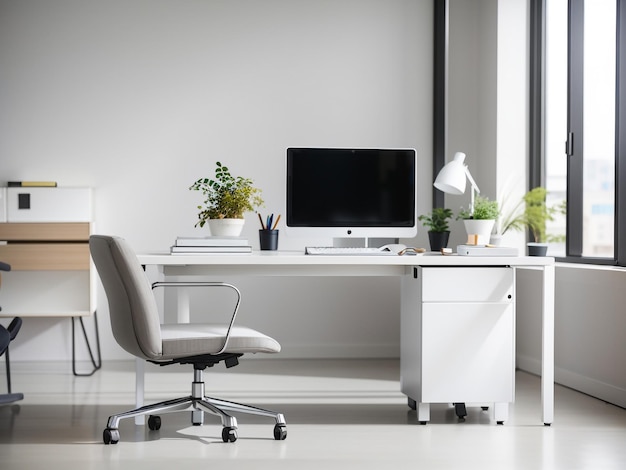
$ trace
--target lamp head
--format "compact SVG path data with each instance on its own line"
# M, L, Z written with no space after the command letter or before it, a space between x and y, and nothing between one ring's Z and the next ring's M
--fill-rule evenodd
M466 168L464 164L465 157L465 153L457 152L452 160L441 169L433 185L438 189L449 194L460 195L465 193L467 176Z

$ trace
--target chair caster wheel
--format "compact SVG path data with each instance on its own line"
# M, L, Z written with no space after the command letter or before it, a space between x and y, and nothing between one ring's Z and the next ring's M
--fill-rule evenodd
M161 427L161 419L159 416L155 416L151 415L148 419L148 426L150 430L159 430Z
M236 429L231 427L224 427L222 430L222 438L223 442L227 443L228 442L234 442L236 441L238 436L237 435Z
M274 439L277 440L285 440L287 437L287 429L285 425L283 424L276 424L273 431Z
M106 428L103 432L103 440L105 445L113 444L117 444L118 443L120 438L119 431L118 429L114 429Z

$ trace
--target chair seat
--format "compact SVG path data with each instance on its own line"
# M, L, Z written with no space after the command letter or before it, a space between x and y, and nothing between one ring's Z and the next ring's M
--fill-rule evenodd
M161 325L161 333L163 348L163 354L160 359L164 360L196 355L216 353L222 348L227 331L227 326L218 324L206 324L190 323L188 324L167 324ZM254 352L275 353L280 352L281 346L276 340L256 330L243 326L234 325L232 329L228 344L225 353L245 353Z

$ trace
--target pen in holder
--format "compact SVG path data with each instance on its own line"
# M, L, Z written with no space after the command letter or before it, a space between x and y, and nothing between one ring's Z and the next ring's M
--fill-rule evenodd
M263 229L259 231L260 250L277 250L278 246L278 242L279 230L275 229L273 230Z

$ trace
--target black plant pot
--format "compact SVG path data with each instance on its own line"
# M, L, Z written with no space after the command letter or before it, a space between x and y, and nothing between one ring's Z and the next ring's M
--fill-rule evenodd
M530 242L532 243L527 243L528 255L529 256L546 256L548 247L547 244L538 243L534 243Z
M441 232L435 232L429 231L428 234L431 251L439 251L443 248L446 248L448 243L450 233L449 231Z

